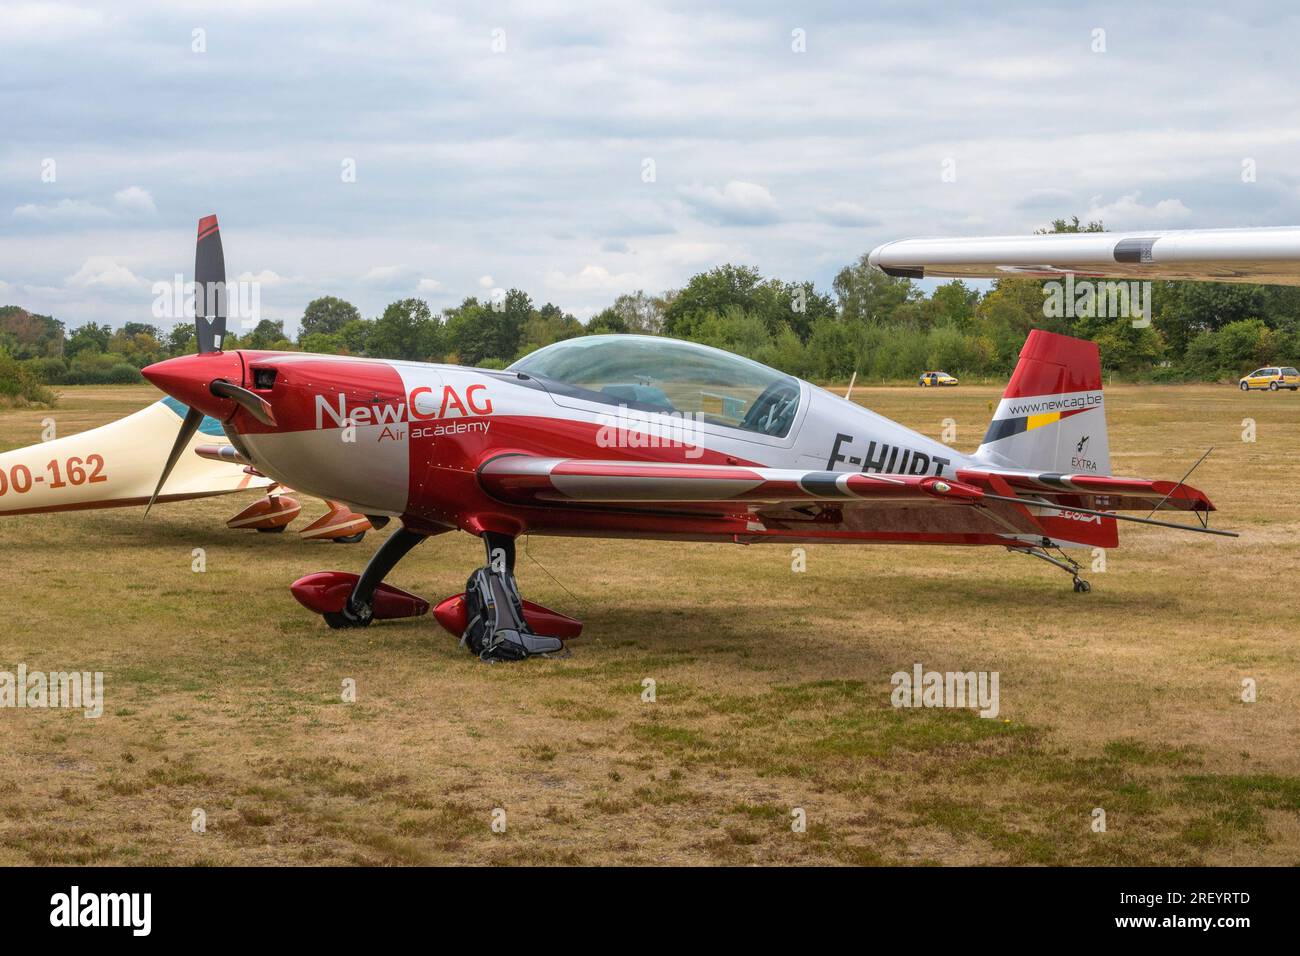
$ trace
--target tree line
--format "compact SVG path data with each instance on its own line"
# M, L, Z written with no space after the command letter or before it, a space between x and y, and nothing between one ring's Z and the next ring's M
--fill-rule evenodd
M998 379L1010 374L1029 329L1042 328L1098 341L1104 369L1110 376L1153 381L1209 381L1230 379L1261 365L1300 362L1300 288L1220 283L1151 282L1148 323L1072 302L1061 310L1060 295L1036 278L998 279L984 293L956 279L926 292L912 280L885 275L869 266L866 254L837 273L828 293L810 283L767 278L753 266L725 264L693 276L682 288L655 295L640 291L621 295L585 324L552 302L538 306L526 292L514 288L493 299L469 298L436 314L424 300L409 297L389 304L379 316L365 319L354 305L333 295L316 298L306 306L295 338L286 333L283 323L266 319L243 331L233 322L224 347L318 352L501 368L544 345L581 335L619 333L672 336L720 347L813 381L895 381L912 379L923 369L942 369L958 376ZM193 325L184 322L168 330L132 321L117 329L91 322L67 331L61 321L8 305L0 309L0 394L14 398L48 385L137 382L143 365L195 350ZM1046 232L1102 231L1102 224L1081 222L1056 220Z

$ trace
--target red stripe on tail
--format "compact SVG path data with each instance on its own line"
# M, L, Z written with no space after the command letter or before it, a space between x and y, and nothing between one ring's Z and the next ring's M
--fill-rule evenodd
M1007 399L1100 390L1102 386L1098 347L1096 343L1037 329L1031 330L1020 354L1019 362L1004 394Z

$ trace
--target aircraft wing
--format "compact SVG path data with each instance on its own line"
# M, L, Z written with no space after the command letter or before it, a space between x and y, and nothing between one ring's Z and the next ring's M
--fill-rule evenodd
M898 240L876 247L869 255L869 262L890 275L911 278L945 277L956 278L1053 278L1072 273L1079 277L1150 280L1158 279L1300 285L1300 227L1133 231L1127 232L1073 233L975 238L925 238Z
M969 483L932 476L883 475L731 465L539 458L522 455L505 455L486 462L479 470L479 481L488 493L502 500L523 504L640 511L706 513L735 516L742 514L758 518L794 513L810 514L810 506L830 516L846 513L888 515L903 528L923 525L975 527L991 533L1040 534L1044 531L1028 509L1014 502L986 498L985 490Z
M1118 510L1183 510L1204 513L1214 509L1205 494L1182 483L1102 476L1050 474L979 469L959 470L957 481L931 476L911 476L764 468L755 466L545 458L509 453L490 460L479 468L478 478L485 491L500 500L524 505L606 507L630 510L704 510L733 515L741 511L760 516L804 510L813 505L841 512L889 508L912 524L924 523L919 510L964 508L967 515L979 516L978 526L1007 533L1046 535L1039 516L1050 516L1057 509L1214 534L1233 534L1207 529L1203 513L1199 527L1115 514Z
M930 476L910 476L763 468L751 466L541 458L508 454L488 461L479 471L480 484L495 498L525 504L566 502L612 504L720 503L801 505L816 502L884 501L952 505L977 505L985 493L977 486Z

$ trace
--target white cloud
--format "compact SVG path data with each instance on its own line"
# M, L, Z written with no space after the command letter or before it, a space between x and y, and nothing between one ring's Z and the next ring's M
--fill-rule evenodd
M681 267L692 268L711 262L720 263L736 257L735 251L722 243L681 241L669 243L657 252L667 262Z
M776 222L779 218L779 210L771 192L763 186L754 183L732 180L721 190L711 186L694 185L683 188L682 194L699 215L719 224L730 225L756 225Z
M856 203L840 201L818 207L816 211L819 218L835 226L848 227L864 227L880 225L880 220L873 215L865 206Z
M495 281L491 275L483 275L478 278L478 283L482 288L489 289L493 287L495 283Z
M1067 190L1054 188L1033 188L1016 204L1017 208L1027 210L1045 210L1054 211L1068 209L1074 200L1074 195Z
M86 200L65 198L49 203L30 203L21 205L12 210L15 219L33 222L72 225L107 221L117 216L129 216L156 215L157 211L151 195L148 191L138 186L129 186L114 193L110 204L106 206Z
M415 273L412 268L402 265L386 265L373 267L360 278L363 283L391 288L402 285L407 285L413 282Z
M78 271L65 280L68 286L83 288L99 288L113 290L130 290L146 288L150 284L110 257L94 256L86 260Z
M559 291L589 291L594 290L615 292L638 287L642 282L641 278L634 273L611 274L605 267L589 264L577 273L567 275L559 270L548 271L544 277L547 287Z
M49 204L26 204L15 207L12 216L16 219L42 223L81 224L106 220L111 217L107 210L92 203L65 198Z
M242 283L256 283L264 287L273 287L281 285L290 280L271 270L264 269L257 273L246 271L238 275L237 280Z
M416 289L418 293L426 294L436 292L442 288L442 283L438 280L426 277L419 280Z
M114 193L113 200L116 207L125 213L155 215L157 211L153 198L148 191L138 186L130 186Z
M1086 221L1101 220L1109 229L1165 226L1187 222L1191 217L1191 211L1179 198L1161 199L1151 206L1140 202L1140 191L1122 196L1112 203L1104 204L1100 195L1090 198L1086 216L1080 216Z
M104 22L104 14L94 8L59 2L22 2L5 5L5 31L11 38L29 41L66 41L78 35L101 29Z

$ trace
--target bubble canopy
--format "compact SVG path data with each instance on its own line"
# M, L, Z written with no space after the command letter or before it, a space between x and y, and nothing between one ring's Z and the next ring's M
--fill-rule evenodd
M533 376L553 391L588 401L669 414L689 414L709 423L782 438L790 431L801 396L799 380L761 364L721 350L690 342L647 335L599 335L573 338L547 346L515 362L508 370Z

